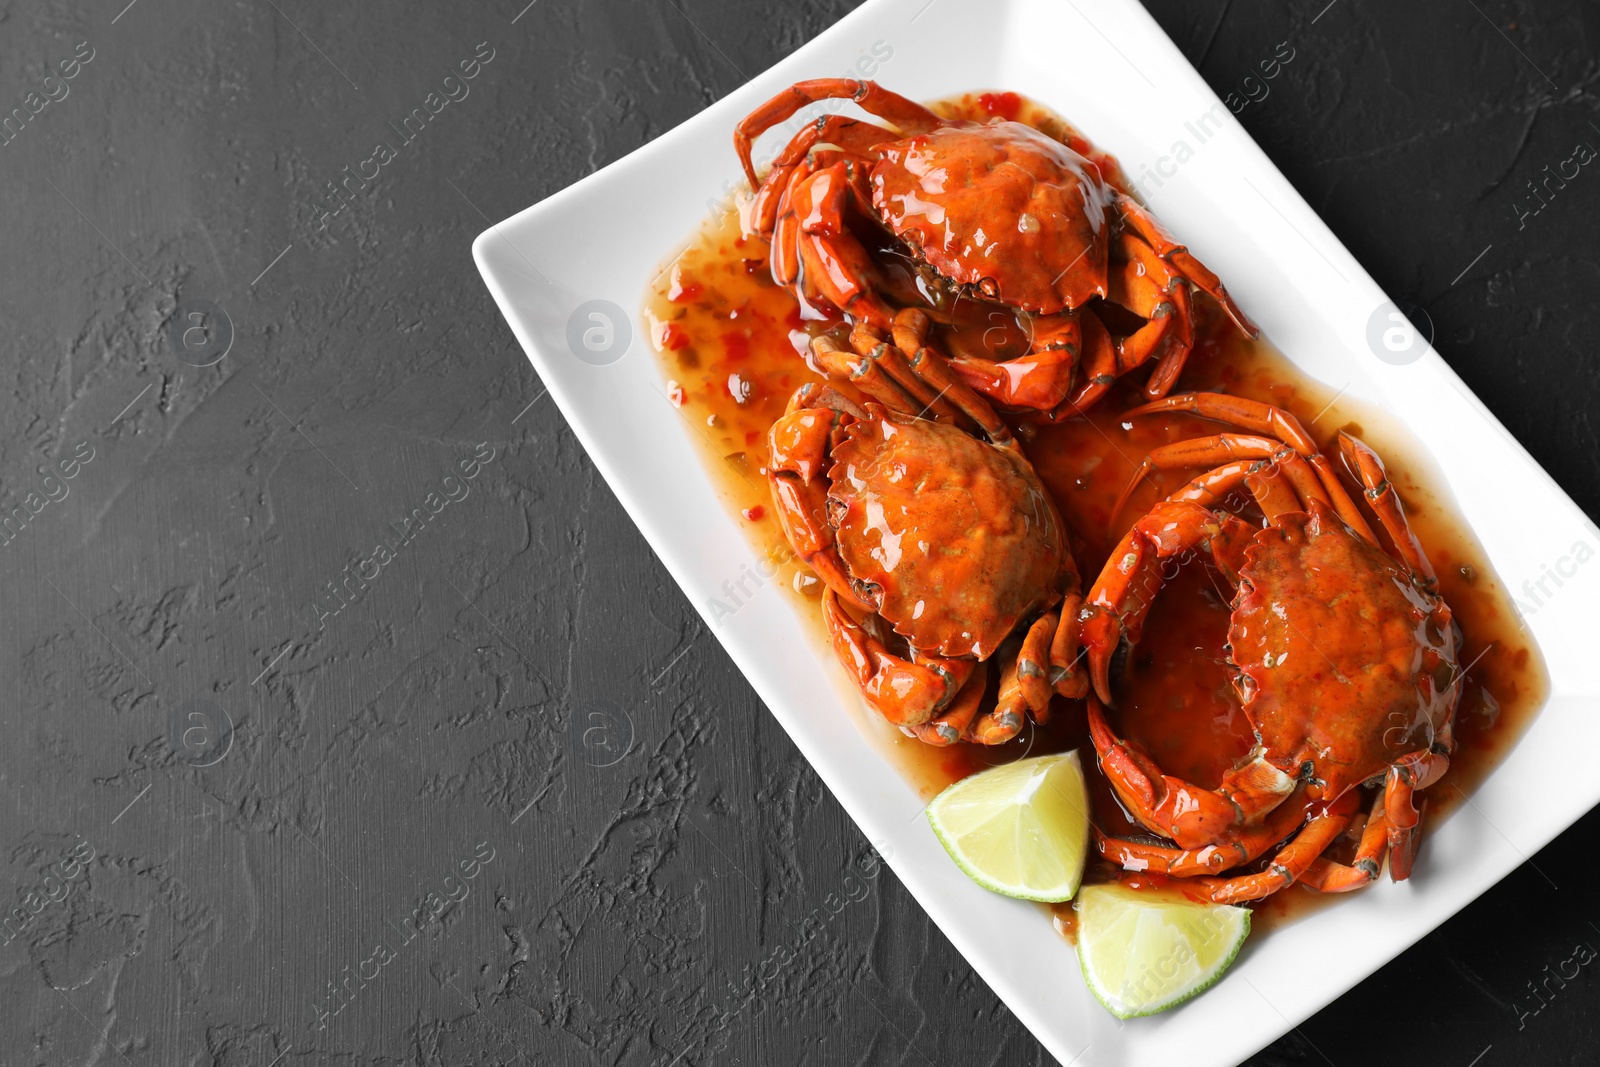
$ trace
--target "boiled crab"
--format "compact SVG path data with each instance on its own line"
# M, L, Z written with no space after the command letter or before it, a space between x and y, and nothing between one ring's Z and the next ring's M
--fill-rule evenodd
M1245 430L1167 446L1152 453L1145 468L1221 464L1162 501L1132 526L1087 596L1081 633L1095 690L1088 707L1090 730L1105 775L1134 820L1172 845L1155 845L1097 835L1100 851L1126 868L1201 879L1213 901L1256 900L1299 880L1326 892L1357 888L1377 877L1387 851L1392 879L1410 874L1420 815L1413 795L1436 782L1449 766L1457 699L1459 633L1378 454L1356 438L1341 433L1338 451L1392 547L1386 551L1331 467L1293 415L1268 405L1213 393L1165 398L1130 414L1182 410L1229 422ZM1257 738L1255 750L1225 773L1214 791L1167 775L1138 747L1114 734L1104 711L1112 700L1110 665L1120 642L1136 642L1166 566L1202 550L1235 587L1227 646L1235 689ZM1351 863L1337 863L1321 855L1350 827L1363 783L1378 787ZM1247 488L1266 520L1258 527L1217 506L1239 487ZM1254 860L1293 835L1263 871L1227 878L1221 873Z
M858 219L888 230L933 277L962 294L1023 313L1031 340L1027 354L998 361L970 354L951 361L961 379L1005 408L1055 420L1086 410L1123 374L1153 360L1145 391L1153 399L1169 392L1196 340L1191 285L1210 295L1247 335L1256 331L1217 278L1133 199L1106 181L1097 163L1028 125L1000 119L983 123L945 118L868 80L822 79L797 83L753 111L736 128L735 145L756 197L750 215L752 229L770 239L773 277L801 298L824 298L854 321L887 331L895 312L875 288L873 261L851 226ZM758 180L751 154L754 138L813 101L846 97L899 130L831 114L805 126L776 157L764 180ZM1133 313L1143 324L1118 338L1089 306L1109 301Z
M923 344L928 322L918 311L904 311L893 324L893 340L859 323L846 350L824 335L813 342L813 358L834 376L847 379L871 399L859 405L830 386L803 386L769 432L768 476L780 523L792 547L825 583L822 610L834 650L867 699L886 719L932 744L1005 742L1020 731L1030 711L1040 722L1048 715L1051 692L1080 697L1089 689L1076 642L1079 581L1059 514L1033 468L993 410L958 381L938 378L943 362ZM919 382L917 366L933 375L942 393L929 404L899 382ZM1002 665L994 706L983 708L990 665Z

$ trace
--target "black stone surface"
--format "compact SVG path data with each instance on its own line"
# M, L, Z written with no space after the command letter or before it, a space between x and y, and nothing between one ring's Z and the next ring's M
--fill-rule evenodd
M850 3L692 0L333 4L294 0L0 3L0 117L19 107L0 152L6 256L0 266L0 504L30 509L0 550L4 642L0 644L0 899L27 916L0 935L0 1064L172 1065L1045 1063L1048 1058L886 873L656 562L551 405L479 281L468 254L474 234L669 129L830 25ZM1386 290L1428 313L1442 354L1591 516L1598 510L1595 238L1600 176L1586 166L1534 216L1525 183L1600 139L1594 3L1158 0L1151 10L1218 92L1253 97L1238 117ZM1250 1063L1594 1063L1599 989L1587 946L1600 944L1591 878L1600 825L1591 815L1466 911ZM476 74L325 229L326 189L476 53ZM1269 81L1245 82L1286 41L1296 56ZM330 589L360 569L370 580L345 604ZM1594 774L1583 752L1550 774Z

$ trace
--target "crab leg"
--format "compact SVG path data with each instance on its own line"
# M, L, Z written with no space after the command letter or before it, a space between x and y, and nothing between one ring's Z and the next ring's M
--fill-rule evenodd
M851 588L846 570L838 555L830 532L825 534L826 522L816 520L826 512L826 487L820 484L807 486L789 472L779 472L771 476L771 487L777 512L786 537L801 558L828 587L859 609L871 610L873 605L863 599Z
M1320 892L1329 893L1347 892L1364 887L1378 877L1388 845L1388 828L1385 812L1385 790L1379 790L1375 798L1353 860L1348 865L1320 857L1310 866L1300 880L1305 885Z
M1287 478L1304 508L1309 507L1312 501L1318 501L1337 511L1336 505L1308 459L1296 452L1286 450L1275 458L1276 466Z
M1415 853L1416 831L1421 812L1413 806L1412 793L1435 783L1448 768L1449 758L1440 752L1412 753L1391 767L1384 788L1378 791L1355 857L1349 866L1320 858L1307 873L1304 883L1320 892L1335 893L1359 889L1378 878L1385 853L1389 856L1392 880L1401 881L1409 877Z
M1194 327L1191 296L1186 288L1179 287L1170 295L1174 311L1169 315L1174 324L1162 334L1161 341L1165 343L1153 348L1152 354L1144 358L1153 358L1157 361L1143 389L1146 396L1154 398L1166 395L1176 383L1193 348ZM1138 357L1137 350L1131 354Z
M1046 722L1052 692L1047 679L1050 644L1057 626L1058 616L1053 612L1043 615L1030 626L1016 657L1004 665L995 708L975 721L970 729L971 739L982 744L999 744L1008 741L1020 731L1030 709L1038 722Z
M1271 458L1284 448L1282 442L1266 436L1226 433L1213 436L1182 441L1155 448L1144 458L1118 499L1111 514L1113 519L1122 512L1132 495L1153 470L1181 469L1191 467L1208 467L1237 460L1253 461Z
M1174 293L1188 290L1179 276L1143 242L1124 236L1118 246L1128 258L1109 274L1111 287L1108 299L1139 314L1149 321L1119 344L1118 371L1125 373L1147 362L1170 336L1170 326L1179 325Z
M1247 481L1250 475L1260 469L1264 461L1235 460L1198 475L1187 484L1172 493L1167 499L1174 502L1192 502L1208 508L1212 507L1225 499Z
M873 399L898 412L910 413L918 408L917 400L888 370L884 362L864 354L859 356L849 350L840 347L830 336L822 335L812 339L810 350L820 370L830 378L847 381Z
M987 402L950 370L947 359L925 342L932 320L919 309L907 308L894 315L892 333L895 345L905 355L914 372L980 427L994 445L1015 449L1016 443L1009 429Z
M820 170L848 161L839 153L829 150L822 150L813 153L798 164L787 181L782 184L780 193L776 200L776 218L771 225L769 263L771 276L776 283L794 292L805 304L820 295L813 280L803 279L800 249L802 239L801 220L793 207L795 191L809 188L805 181Z
M1221 529L1211 537L1210 546L1213 563L1222 573L1231 586L1237 588L1240 580L1239 572L1246 562L1246 550L1253 540L1259 528L1230 514L1222 517Z
M754 140L767 130L785 121L807 105L825 99L850 99L868 112L894 124L906 134L929 132L944 122L936 114L919 104L868 81L840 78L826 78L799 82L780 92L750 113L736 125L734 136L735 148L752 189L759 185L751 154Z
M1341 431L1338 441L1341 454L1347 466L1363 486L1367 500L1394 544L1396 550L1411 572L1433 583L1437 576L1421 545L1411 528L1397 494L1388 479L1384 465L1374 450L1354 436Z
M1305 818L1305 805L1286 801L1259 824L1241 829L1231 839L1196 849L1184 849L1116 838L1095 829L1095 845L1100 854L1128 870L1153 872L1171 877L1217 876L1228 870L1253 861L1292 834Z
M1146 244L1125 236L1118 244L1128 259L1111 275L1110 301L1134 311L1147 320L1143 326L1117 344L1118 374L1125 373L1153 359L1157 364L1145 387L1146 396L1157 397L1167 393L1181 371L1193 344L1193 311L1189 288L1185 280Z
M920 741L938 747L947 747L970 738L970 726L977 713L987 686L989 674L987 664L977 664L945 711L928 722L912 729Z
M913 398L913 405L901 410L918 417L930 417L937 421L954 423L968 430L976 425L924 380L910 364L905 354L869 323L861 322L855 325L850 334L851 345L857 353L880 364L886 373Z
M1152 870L1175 877L1196 877L1196 884L1206 889L1215 903L1235 903L1264 898L1300 880L1317 888L1334 884L1339 870L1355 871L1319 857L1350 824L1349 810L1356 794L1348 794L1311 819L1277 854L1267 871L1231 878L1207 877L1254 860L1292 831L1306 813L1304 806L1285 804L1278 811L1288 813L1245 832L1225 844L1194 850L1173 849L1112 838L1096 830L1096 848L1104 855L1130 870ZM1370 880L1363 865L1355 875ZM1382 849L1382 834L1378 834L1376 847ZM1341 888L1358 888L1354 883Z
M1159 222L1132 199L1120 193L1115 193L1115 204L1124 222L1155 251L1158 256L1191 282L1218 302L1241 331L1251 337L1258 336L1259 330L1232 299L1218 277L1197 260L1183 245L1178 244Z
M1319 479L1306 459L1280 443L1270 457L1253 462L1236 460L1209 471L1172 495L1169 499L1192 500L1211 506L1242 483L1249 489L1267 517L1272 518L1287 512L1307 510L1313 500L1331 504ZM1228 456L1228 451L1218 451L1218 459Z
M1302 510L1306 507L1292 485L1275 476L1279 466L1271 460L1255 468L1245 477L1245 481L1269 522L1273 521L1285 514Z
M1250 399L1222 394L1200 392L1167 397L1139 406L1125 413L1125 419L1154 413L1180 411L1242 427L1258 434L1269 434L1283 442L1305 459L1315 473L1316 478L1341 520L1374 545L1378 542L1356 504L1342 486L1336 472L1297 418L1281 408Z
M1325 455L1319 453L1308 458L1327 494L1339 519L1372 544L1377 544L1376 537L1361 511L1341 483L1338 475Z
M1415 855L1422 807L1414 803L1414 793L1434 784L1448 768L1450 761L1447 755L1437 752L1413 753L1391 766L1384 790L1391 879L1401 881L1409 877Z
M1044 614L1029 627L1015 662L1016 666L1014 682L1021 699L1035 714L1035 718L1042 723L1048 720L1049 705L1053 692L1049 679L1050 657L1052 641L1058 629L1059 613L1052 611ZM1002 684L1000 696L1003 703L1007 696L1006 685Z
M1312 819L1289 844L1277 853L1268 869L1262 873L1225 879L1200 878L1197 883L1208 891L1213 903L1237 903L1265 898L1292 884L1302 876L1349 824L1349 815L1323 814Z
M1124 418L1132 418L1154 413L1185 412L1248 429L1257 434L1270 434L1304 455L1314 455L1319 449L1296 417L1281 408L1246 398L1217 393L1197 392L1161 398L1126 411Z
M1060 608L1058 625L1050 646L1050 684L1058 694L1071 699L1082 699L1090 689L1088 673L1078 665L1083 656L1080 627L1080 613L1083 602L1081 595L1074 593L1065 597Z
M1142 463L1139 472L1141 476L1153 469L1169 469L1211 465L1233 459L1246 459L1255 460L1271 458L1284 449L1284 443L1272 437L1234 433L1224 433L1208 437L1180 441L1153 449Z

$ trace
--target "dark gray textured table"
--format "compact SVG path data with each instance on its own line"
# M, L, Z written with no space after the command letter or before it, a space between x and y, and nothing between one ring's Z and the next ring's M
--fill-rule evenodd
M0 580L5 594L0 759L0 1064L176 1065L1040 1063L1045 1055L887 873L703 628L587 461L500 319L468 258L475 233L667 130L813 36L852 5L841 0L318 4L305 0L54 0L0 11L3 361L0 365ZM1444 356L1591 515L1598 510L1595 246L1600 180L1589 168L1535 202L1526 184L1599 139L1600 9L1580 2L1159 2L1152 10L1217 91L1247 100L1238 117L1391 295L1425 310ZM1589 872L1600 823L1591 815L1464 913L1251 1063L1593 1063L1599 988L1588 962L1600 940ZM378 139L401 146L337 213L327 185L365 167ZM433 92L447 97L421 131L395 128ZM1287 41L1295 57L1270 80L1245 81ZM1581 755L1551 774L1594 774Z

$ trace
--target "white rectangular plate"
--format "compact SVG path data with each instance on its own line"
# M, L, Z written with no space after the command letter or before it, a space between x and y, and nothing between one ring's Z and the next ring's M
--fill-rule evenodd
M928 913L1008 1006L1063 1064L1235 1063L1317 1011L1482 893L1600 800L1600 777L1550 773L1570 752L1600 749L1600 678L1590 665L1600 628L1600 567L1574 564L1574 546L1600 547L1600 534L1427 345L1415 361L1395 366L1374 356L1368 328L1387 298L1240 127L1152 19L1132 0L872 1L784 61L666 136L480 235L473 254L495 299L577 436L667 568L794 741ZM1202 998L1165 1015L1119 1025L1086 992L1072 953L1035 906L992 896L973 884L949 861L921 818L919 797L853 725L839 698L839 669L819 652L785 595L756 596L731 622L713 626L707 606L756 554L720 502L681 418L663 398L655 357L639 326L638 309L666 258L683 245L740 175L730 142L733 124L757 104L794 80L860 71L913 98L930 99L981 87L1017 90L1060 111L1136 176L1165 157L1185 156L1173 177L1146 191L1153 210L1215 271L1280 349L1309 374L1396 418L1422 443L1500 576L1514 593L1560 563L1564 585L1523 612L1551 670L1551 698L1527 734L1466 806L1430 831L1416 877L1404 884L1382 883L1249 945L1226 979ZM567 333L580 306L597 299L617 305L622 321L609 324L628 344L619 360L600 367L575 357ZM577 326L601 329L607 325L584 310Z

